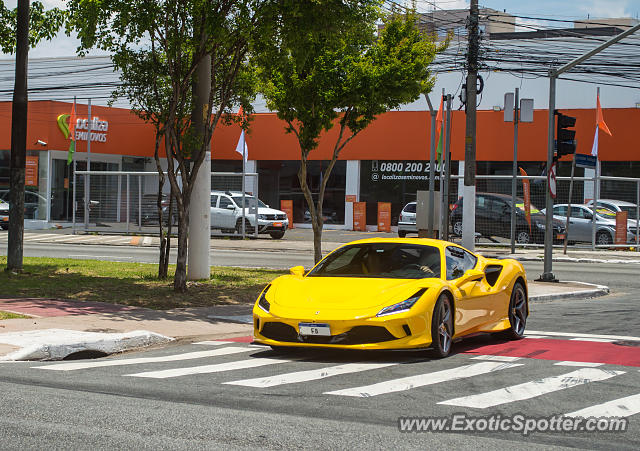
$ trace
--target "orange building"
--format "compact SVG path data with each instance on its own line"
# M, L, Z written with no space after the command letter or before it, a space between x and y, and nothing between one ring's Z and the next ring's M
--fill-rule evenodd
M392 202L392 225L404 203L414 199L416 190L428 188L428 161L430 129L430 116L424 111L387 112L347 145L343 151L328 183L325 214L328 223L351 225L350 203L345 203L345 196L373 204L367 211L367 224L376 224L374 202ZM33 101L29 103L27 139L29 173L27 179L29 195L27 216L32 220L46 222L69 221L73 165L67 166L68 138L65 131L72 104L53 101ZM78 170L86 169L89 156L92 170L153 171L154 129L128 110L93 106L94 127L89 155L87 149L87 130L83 127L76 148L75 165ZM294 223L304 223L306 209L297 178L300 154L295 135L285 133L284 123L273 113L254 115L250 132L247 136L248 160L247 171L259 173L259 197L277 207L281 200L294 200ZM604 109L606 121L614 136L600 134L600 157L604 175L640 176L640 147L635 131L640 122L640 108ZM503 112L479 111L477 123L477 159L479 174L510 174L513 151L513 125L503 122ZM536 110L533 123L520 123L518 161L530 175L538 175L547 151L547 110ZM238 126L218 126L212 140L212 171L241 171L242 158L235 150L240 132ZM9 189L9 156L11 129L11 102L0 103L0 115L6 125L0 129L0 199ZM309 183L317 191L338 134L335 128L322 136L319 147L311 152ZM595 109L561 110L577 119L578 153L590 154L595 126ZM460 162L464 155L465 112L455 111L452 116L451 160ZM78 105L76 115L86 125L87 105ZM567 171L568 164L560 167L561 175ZM453 173L457 172L458 164L452 164Z

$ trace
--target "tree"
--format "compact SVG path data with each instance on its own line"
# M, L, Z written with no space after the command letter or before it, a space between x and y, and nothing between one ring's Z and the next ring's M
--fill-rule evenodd
M385 19L382 32L376 33L376 23L382 17L378 1L351 1L317 0L306 2L283 0L288 7L275 11L271 21L276 39L260 40L255 56L261 87L269 108L276 111L279 118L286 122L286 131L295 134L301 151L301 160L298 174L299 182L311 215L314 238L314 257L316 262L322 258L321 239L323 224L322 209L326 185L341 151L380 114L415 100L432 89L434 80L428 68L438 52L444 50L448 42L438 45L429 37L422 35L416 25L416 16L411 12L400 14L394 13ZM335 124L339 127L338 137L315 200L307 180L307 163L311 152L317 147L322 132L331 129Z
M9 241L7 252L7 271L21 271L23 266L24 206L27 118L28 106L27 73L29 45L34 46L42 39L51 39L64 22L65 14L57 8L46 12L40 2L34 2L30 9L29 0L20 0L16 9L10 10L4 6L4 1L0 5L0 43L3 53L16 53L15 81L13 94L11 143Z
M178 247L174 289L185 292L188 230L188 213L192 188L215 128L219 122L236 120L231 110L240 103L251 112L250 102L253 91L252 72L246 58L252 34L259 24L263 2L256 0L169 0L161 2L147 0L96 2L85 0L70 0L69 5L72 20L71 28L77 30L81 42L80 53L94 46L112 52L115 67L122 71L122 92L133 102L139 115L156 126L156 145L163 141L172 198L176 201L178 217ZM203 136L191 133L192 78L198 65L205 55L211 55L212 82L210 98L202 114L206 119Z

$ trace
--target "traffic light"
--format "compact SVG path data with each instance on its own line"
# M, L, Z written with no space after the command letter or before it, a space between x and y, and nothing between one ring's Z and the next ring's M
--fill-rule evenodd
M557 118L556 145L557 155L559 159L562 156L575 153L577 144L575 138L576 131L569 129L575 126L576 118L562 114L561 112L555 111Z

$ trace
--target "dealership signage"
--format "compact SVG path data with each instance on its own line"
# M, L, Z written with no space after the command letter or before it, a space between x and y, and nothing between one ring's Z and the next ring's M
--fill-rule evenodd
M416 161L385 161L373 160L371 163L371 179L373 182L384 181L396 181L400 180L415 181L422 181L429 180L430 162ZM440 166L436 161L435 168L436 178L439 178Z
M91 124L87 118L78 118L76 122L75 133L75 141L87 141L89 136L89 125L91 125L91 142L107 142L107 133L109 125L108 121L99 119L99 117L95 116L91 120ZM68 123L70 115L68 114L62 114L58 116L57 121L59 127L66 139L70 139L70 124Z

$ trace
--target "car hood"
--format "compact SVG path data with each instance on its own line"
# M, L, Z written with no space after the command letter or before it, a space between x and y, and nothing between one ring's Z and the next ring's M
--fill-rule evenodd
M259 207L258 210L258 214L286 214L282 211L271 208ZM245 209L245 214L248 216L252 214L249 209Z
M8 212L9 210L9 204L4 202L2 203L0 203L0 212Z
M306 277L284 276L274 281L267 295L267 299L271 304L271 313L277 316L295 318L312 318L319 314L324 318L334 315L341 318L345 316L361 317L374 316L384 307L400 302L411 296L422 287L439 287L443 282L439 279L394 279L372 278L326 277Z

